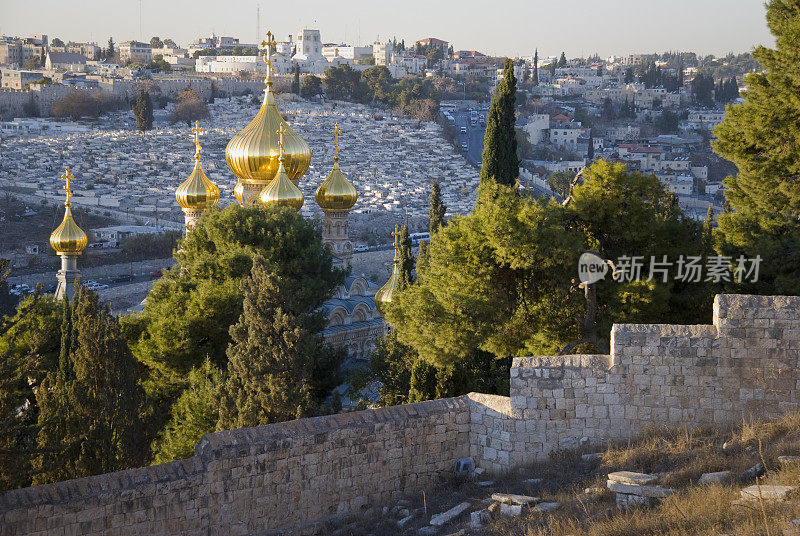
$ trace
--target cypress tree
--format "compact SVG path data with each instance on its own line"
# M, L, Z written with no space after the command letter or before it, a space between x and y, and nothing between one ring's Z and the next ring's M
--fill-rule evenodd
M533 74L533 83L534 87L539 85L538 64L538 47L535 51L534 59Z
M228 349L228 377L222 390L218 430L257 426L308 416L315 411L312 389L313 376L318 346L317 334L324 326L324 317L315 309L303 310L294 298L287 277L277 275L262 256L258 255L253 260L251 275L241 286L244 295L243 312L238 321L231 329L231 343Z
M299 65L295 62L294 69L294 76L291 87L291 92L297 95L300 95L300 76Z
M37 393L40 429L37 440L41 454L33 463L39 473L34 476L34 483L38 484L111 472L141 465L145 458L145 447L141 440L140 413L145 395L139 385L137 365L122 335L117 319L107 306L101 306L96 293L81 288L74 297L70 347L77 346L70 360L64 360L65 373L58 372L48 376Z
M137 98L132 109L137 121L137 130L142 131L152 130L153 120L153 106L150 94L146 91L140 90L137 96Z
M444 226L444 219L446 211L446 207L441 200L441 193L439 181L432 181L431 186L431 193L429 199L430 208L429 209L429 230L431 237L441 228Z
M800 41L796 38L800 31L800 2L787 0L771 0L767 5L767 23L776 40L776 49L758 47L753 54L764 70L747 75L743 104L728 106L725 121L715 129L717 140L712 144L716 152L736 165L740 173L725 180L725 197L728 210L720 215L718 222L722 253L736 257L740 255L750 258L761 255L759 284L748 290L752 291L779 294L800 294L800 222L800 181L796 180L800 172L800 101L796 98L800 93Z
M412 242L410 238L407 225L403 225L400 229L400 240L399 238L400 252L401 282L400 287L402 289L407 287L413 283L413 273L415 266L415 259L412 252Z
M502 80L492 98L490 109L487 115L482 168L480 174L481 183L492 179L499 184L510 186L515 186L519 173L519 161L517 155L517 142L515 129L516 95L516 78L514 74L512 60L506 59Z
M558 61L558 67L566 67L567 65L567 60L564 52L562 51L561 55Z
M591 162L594 158L594 145L593 132L590 128L590 132L587 153L587 159Z

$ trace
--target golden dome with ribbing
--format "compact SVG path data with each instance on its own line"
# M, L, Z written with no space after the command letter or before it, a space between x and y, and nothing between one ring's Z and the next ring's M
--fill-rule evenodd
M386 284L377 291L374 297L376 307L383 317L386 313L385 306L393 301L393 294L399 292L401 283L399 244L400 231L396 225L394 234L395 238L395 254L392 274Z
M225 156L229 168L239 180L246 183L265 184L274 179L277 175L279 165L276 133L282 124L286 131L284 139L285 169L288 177L295 182L309 169L311 154L309 144L285 122L278 111L272 90L272 64L271 59L275 46L275 40L268 31L268 40L261 43L267 50L265 56L267 67L266 87L262 106L255 118L243 129L232 138L226 147Z
M289 178L286 172L284 146L286 129L282 124L278 130L279 164L277 175L261 192L259 199L265 206L274 205L282 205L289 206L299 211L304 202L303 194L299 189Z
M284 167L284 163L280 162L277 176L264 189L259 196L259 200L266 206L273 205L282 205L289 206L298 211L303 206L304 200L302 192L289 178Z
M188 179L181 184L177 189L175 194L178 204L185 210L204 210L216 206L220 198L220 192L217 186L213 182L208 179L203 170L200 161L200 155L201 147L199 141L199 135L202 130L199 126L199 122L195 121L195 126L192 130L195 135L196 152L195 155L195 165L193 170Z
M335 152L333 169L326 180L320 184L315 193L315 198L317 203L323 211L349 211L354 205L358 198L357 190L347 179L341 171L339 164L339 156L338 135L342 133L338 128L338 122L334 130L334 138Z
M65 189L67 193L64 218L58 228L54 230L50 237L50 245L55 250L58 255L80 255L88 243L88 238L85 232L77 225L72 216L70 199L72 195L69 184L70 179L75 177L70 174L68 166L65 173L61 178L66 179Z

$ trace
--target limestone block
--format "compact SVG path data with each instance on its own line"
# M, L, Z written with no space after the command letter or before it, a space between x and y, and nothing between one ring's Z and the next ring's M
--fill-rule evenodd
M433 515L430 521L430 525L437 526L441 526L455 519L465 511L470 508L470 502L463 502L443 513Z
M770 501L785 501L790 493L798 489L798 486L772 485L761 485L760 488L756 484L740 490L740 499L750 501L757 501L761 498Z
M664 498L676 492L676 490L655 486L651 486L632 484L608 480L607 483L607 487L610 491L627 495L634 495L642 497L657 498Z
M702 474L699 480L699 484L724 484L728 482L732 479L732 475L731 471L723 471L719 472L707 473Z
M646 485L654 482L658 480L658 476L646 474L627 471L621 471L609 473L608 477L608 481L627 483L631 484Z
M531 496L501 493L493 493L491 497L494 501L506 504L529 505L536 504L542 501L540 498Z

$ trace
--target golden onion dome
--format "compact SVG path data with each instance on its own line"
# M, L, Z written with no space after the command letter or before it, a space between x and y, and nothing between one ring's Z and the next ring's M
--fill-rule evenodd
M335 147L334 164L333 169L326 180L320 184L315 193L315 198L317 203L323 211L349 211L357 201L358 197L357 191L340 170L338 152L339 154L338 136L341 132L336 123L334 131L334 143Z
M285 170L290 180L297 181L309 169L311 154L309 144L285 122L279 113L271 87L272 83L272 55L276 46L274 38L268 31L268 40L261 43L266 49L265 59L267 67L266 87L262 106L255 118L243 129L232 138L226 147L225 156L229 168L237 178L246 183L264 184L275 178L279 168L276 133L282 125L285 129L284 149L285 155Z
M277 175L261 192L259 199L265 206L274 205L282 205L289 206L299 211L304 202L303 194L300 190L288 177L285 167L285 155L283 151L284 136L286 131L282 125L279 129L279 165Z
M72 216L70 199L72 195L69 184L70 179L75 177L70 174L68 166L65 173L61 178L66 180L65 188L67 196L65 203L65 212L64 217L60 225L53 232L50 237L50 243L52 248L60 255L80 255L88 244L88 238L85 232L77 225Z
M381 315L385 317L386 310L385 306L393 301L393 295L400 290L401 281L400 262L400 255L399 240L400 232L398 226L395 226L395 230L393 234L395 239L394 244L395 254L392 274L386 284L377 291L374 297L374 301L377 308Z
M177 189L175 194L178 204L185 210L203 210L216 206L220 198L220 192L217 186L213 182L208 179L203 170L200 161L200 156L201 146L199 142L199 135L203 130L196 121L195 126L192 130L195 135L195 142L196 148L194 168L188 179L183 182Z

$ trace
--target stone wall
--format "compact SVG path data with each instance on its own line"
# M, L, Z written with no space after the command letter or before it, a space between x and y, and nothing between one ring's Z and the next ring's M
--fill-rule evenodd
M302 526L306 528L289 532L315 532L314 523L334 515L358 512L372 504L384 504L436 482L440 473L450 471L458 458L469 455L469 413L466 397L294 421L212 434L203 438L190 459L145 468L11 491L0 496L0 535L205 535L237 536Z
M653 426L665 425L690 427L741 423L743 419L772 417L797 409L800 401L800 297L720 295L715 298L713 325L614 325L611 334L611 355L584 355L515 358L512 367L508 418L521 423L508 438L514 446L505 470L545 458L554 449L576 447L587 441L595 443L630 438ZM478 462L497 469L498 461L487 448ZM494 441L507 439L504 433L500 431L493 436Z
M510 397L474 393L461 397L209 434L199 442L194 457L172 463L14 491L0 495L0 535L92 535L238 535L274 533L324 533L323 521L338 514L354 513L369 506L385 504L436 483L461 457L472 456L477 465L497 475L544 458L555 449L629 438L655 425L693 426L734 424L750 418L766 418L799 408L800 395L800 297L720 295L715 300L713 325L685 326L659 325L614 325L611 336L611 354L515 358L512 366Z

